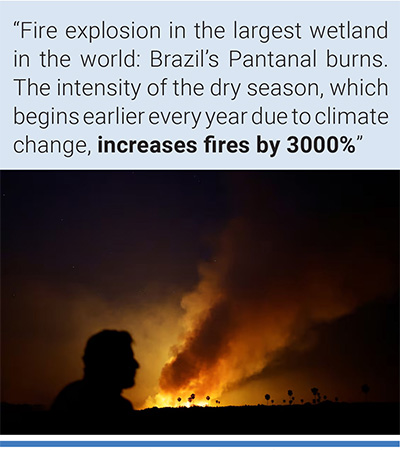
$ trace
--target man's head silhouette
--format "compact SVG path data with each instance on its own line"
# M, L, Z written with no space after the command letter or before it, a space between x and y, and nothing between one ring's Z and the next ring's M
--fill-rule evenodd
M131 336L127 331L104 330L89 338L85 350L83 358L84 364L85 381L97 384L101 384L103 388L120 392L122 390L133 386L136 370L140 367L134 357L131 345L133 341Z
M57 396L52 406L55 428L60 432L69 432L89 434L100 432L122 432L131 421L132 407L130 401L121 396L121 391L134 385L135 375L139 365L135 359L131 346L133 341L129 333L125 331L103 330L88 339L83 358L84 364L84 378L66 386Z

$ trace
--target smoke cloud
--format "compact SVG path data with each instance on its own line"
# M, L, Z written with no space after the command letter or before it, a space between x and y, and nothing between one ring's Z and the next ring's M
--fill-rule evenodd
M160 398L169 397L173 402L178 394L184 398L192 392L200 399L210 394L214 399L244 380L260 372L273 361L280 352L296 343L310 327L332 321L348 314L367 302L392 293L396 288L397 280L395 259L396 247L396 235L389 232L389 219L382 216L378 210L370 211L347 209L329 213L311 206L300 211L295 207L283 207L267 195L250 196L241 192L243 201L241 214L230 222L220 238L215 258L199 267L200 281L195 289L183 297L181 304L184 311L185 331L180 344L172 349L172 356L162 370L160 381ZM256 186L252 186L248 193L257 192Z

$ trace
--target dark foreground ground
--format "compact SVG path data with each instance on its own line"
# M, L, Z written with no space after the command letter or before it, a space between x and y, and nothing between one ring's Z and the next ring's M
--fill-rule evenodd
M49 412L26 405L14 405L2 404L1 434L146 434L150 435L163 434L236 434L275 434L286 435L295 434L302 435L329 434L376 435L381 434L398 435L400 426L399 403L338 403L324 402L316 405L264 406L168 408L155 408L134 412L127 420L119 421L117 427L112 428L105 425L97 426L85 419L79 422L78 429L75 421L74 426L66 422L56 424Z

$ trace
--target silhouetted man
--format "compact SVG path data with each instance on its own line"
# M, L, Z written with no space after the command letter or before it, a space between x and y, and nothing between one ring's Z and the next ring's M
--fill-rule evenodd
M52 406L52 411L57 431L64 433L82 433L86 434L99 433L103 434L128 432L127 428L132 418L132 405L128 400L121 396L122 389L133 387L136 371L140 367L135 358L131 347L132 339L129 333L125 331L104 330L90 338L87 343L83 358L84 364L84 378L68 385L59 393Z

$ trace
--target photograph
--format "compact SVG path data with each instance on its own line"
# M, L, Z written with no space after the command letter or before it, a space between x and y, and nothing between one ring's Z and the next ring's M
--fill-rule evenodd
M275 170L1 170L1 435L399 435L399 170Z

